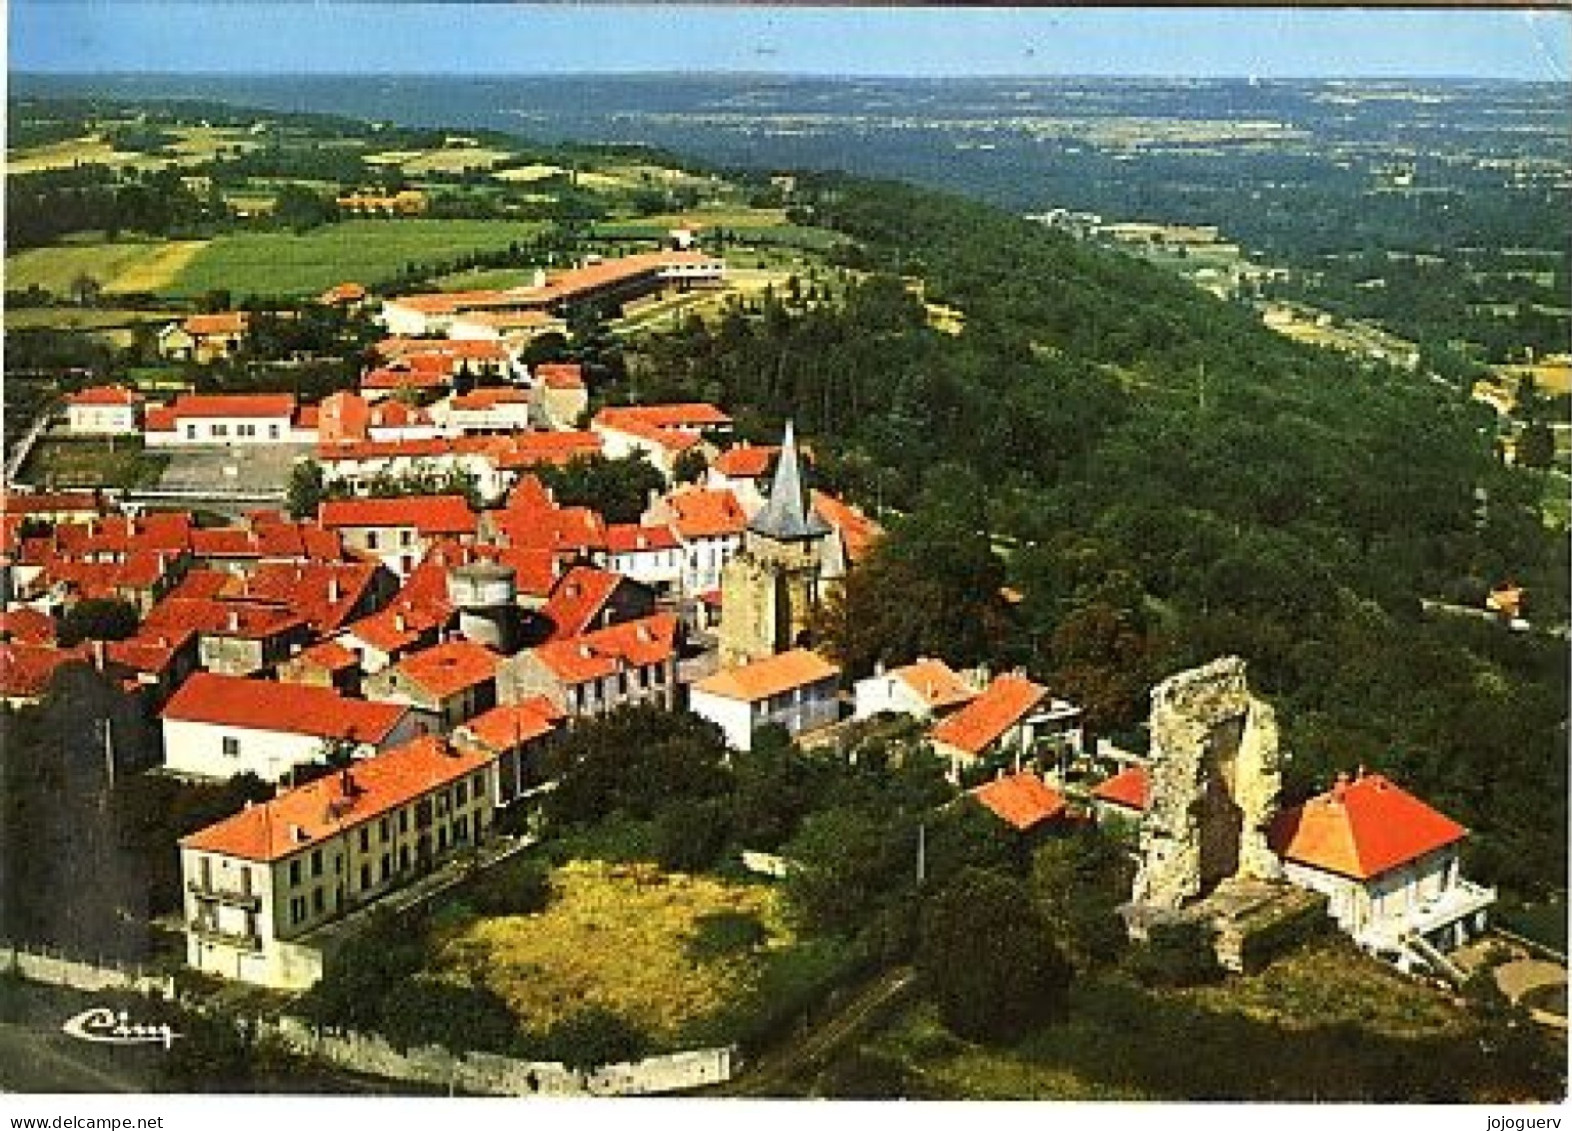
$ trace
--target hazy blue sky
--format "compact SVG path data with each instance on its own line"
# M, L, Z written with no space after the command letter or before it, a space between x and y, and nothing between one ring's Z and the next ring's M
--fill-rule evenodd
M937 9L399 3L377 0L331 3L189 0L12 0L9 67L14 71L505 73L600 71L742 70L813 74L1081 74L1319 76L1468 76L1566 80L1572 62L1572 14L1510 11L999 9Z

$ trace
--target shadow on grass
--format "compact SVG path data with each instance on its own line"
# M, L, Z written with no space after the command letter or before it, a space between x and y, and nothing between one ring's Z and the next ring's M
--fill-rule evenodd
M1012 1080L1023 1090L1016 1098L1055 1099L1053 1080L1071 1078L1083 1086L1082 1095L1138 1096L1165 1101L1479 1103L1562 1098L1566 1086L1556 1070L1565 1053L1532 1026L1486 1030L1474 1025L1462 1031L1407 1038L1384 1034L1347 1021L1317 1025L1313 1018L1293 1027L1236 1013L1209 1010L1185 998L1152 992L1110 976L1081 984L1073 991L1071 1013L1064 1021L1044 1028L999 1053L998 1072L990 1081L987 1049L921 1037L907 1047L909 1066L928 1080L953 1079L954 1057L966 1056L965 1075L979 1081L975 1094L997 1099ZM1041 1087L1034 1086L1034 1071L1042 1072Z

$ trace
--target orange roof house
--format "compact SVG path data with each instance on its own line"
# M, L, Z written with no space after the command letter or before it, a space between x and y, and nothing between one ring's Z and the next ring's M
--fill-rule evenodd
M777 725L794 735L834 723L839 717L838 693L841 668L809 650L794 649L721 671L696 683L690 688L690 710L720 727L729 745L744 752L751 749L754 732L763 725Z
M542 695L564 713L577 716L604 713L626 703L646 702L671 707L674 702L678 632L678 618L668 612L616 624L574 637L555 639L507 660L501 680L505 687L503 698L515 700Z
M66 402L68 406L84 407L124 407L136 405L144 398L135 391L120 385L104 385L86 388L67 397Z
M1065 798L1047 785L1035 773L1025 771L1003 776L969 791L969 795L999 818L1019 831L1025 832L1064 816L1067 811Z
M1091 794L1094 804L1108 807L1114 812L1139 816L1150 806L1151 788L1149 772L1144 765L1136 764L1127 767L1093 788Z
M435 715L443 726L451 727L489 708L495 701L495 682L502 657L479 643L461 638L407 653L390 666L367 680L365 686L367 698L380 701L405 703Z
M403 706L349 699L327 689L201 672L192 675L161 712L162 719L334 739L351 739L363 743L377 744L392 734L407 711Z
M709 694L751 703L774 697L810 684L839 677L841 668L813 652L805 649L796 649L719 672L695 684L693 688Z
M1465 839L1468 830L1379 774L1365 774L1352 781L1344 774L1330 791L1279 814L1268 831L1269 844L1286 861L1360 880L1372 879Z
M474 535L477 523L476 516L465 499L458 495L389 497L327 500L321 504L319 519L321 525L329 529L360 528L411 528L427 536L452 535Z
M996 744L1006 739L1047 696L1048 689L1020 675L1001 675L966 706L936 725L930 733L936 747L958 753L967 759L979 758Z
M264 863L280 860L320 844L323 840L377 819L407 803L487 767L496 756L481 749L454 745L434 736L422 736L372 759L354 764L347 774L333 773L289 791L271 801L248 808L180 840L180 847Z

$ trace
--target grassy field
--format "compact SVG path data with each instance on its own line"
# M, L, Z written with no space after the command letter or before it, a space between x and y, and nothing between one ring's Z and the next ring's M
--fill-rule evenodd
M144 323L160 325L186 317L186 313L169 310L142 310L107 308L53 307L34 307L30 308L8 308L3 315L6 330L52 329L70 331L98 331L131 327Z
M216 154L237 148L256 149L260 143L245 131L230 127L190 127L171 127L168 132L177 138L169 147L173 156L146 153L117 151L99 135L92 134L8 153L6 164L9 172L19 174L66 168L79 164L101 164L124 168L157 169L176 164L201 163L212 159Z
M119 438L114 440L58 439L42 439L32 450L19 477L29 484L62 487L121 487L150 486L156 482L171 458L165 454L151 454L145 451L139 438Z
M512 241L531 238L543 225L523 222L475 220L410 220L357 220L331 225L300 235L289 233L246 233L217 237L192 259L164 291L175 296L196 296L215 289L228 289L234 295L308 295L345 280L371 283L394 278L406 263L428 263L470 251L505 247Z
M1407 980L1335 939L1285 956L1257 975L1230 978L1221 985L1185 991L1148 991L1117 975L1099 975L1075 983L1068 1017L1006 1048L985 1048L948 1034L928 1005L912 1006L867 1044L869 1051L902 1064L917 1091L933 1098L1075 1100L1433 1101L1463 1099L1484 1102L1526 1098L1502 1081L1501 1066L1486 1060L1469 1016L1432 990Z
M568 863L553 874L554 902L541 914L476 920L441 942L435 960L438 971L475 979L499 993L526 1023L539 1030L590 1005L600 1005L637 1022L657 1039L675 1037L683 1028L722 1009L750 979L758 959L748 956L696 961L687 950L701 916L726 910L753 914L770 929L767 950L788 946L793 940L782 922L775 891L764 886L729 884L713 878L664 873L649 864L616 865L599 860Z
M207 245L202 241L128 242L79 244L27 249L5 258L6 288L25 289L35 285L57 296L68 297L73 281L84 275L96 280L107 293L159 292L167 289L179 273Z
M398 167L407 177L430 173L460 173L471 169L488 170L514 155L504 150L473 147L452 147L427 150L387 151L367 155L364 159L370 165Z

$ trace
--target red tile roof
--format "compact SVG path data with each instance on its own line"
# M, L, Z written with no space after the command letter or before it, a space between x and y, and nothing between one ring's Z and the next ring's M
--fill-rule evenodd
M553 625L548 640L579 636L596 626L595 622L625 578L620 574L587 566L575 566L558 580L539 613Z
M402 677L416 684L437 699L441 700L495 679L501 658L494 652L471 640L459 639L438 644L428 648L406 654L394 666L394 670Z
M868 551L883 532L882 528L858 509L825 492L813 488L810 493L812 507L840 536L848 558L854 563L859 562L865 558Z
M1097 786L1090 792L1094 799L1144 813L1149 806L1151 791L1149 773L1144 765L1137 764L1127 767Z
M364 389L381 390L395 390L406 388L421 390L431 390L445 388L450 380L445 363L438 367L400 368L378 368L367 371L360 379L360 387Z
M169 596L152 607L144 621L143 628L165 631L193 630L206 635L252 639L263 639L305 627L305 620L289 610L270 603L206 598L188 598Z
M29 644L53 644L56 634L56 624L51 616L25 606L19 606L0 610L0 638L15 642Z
M358 655L336 640L324 640L304 649L298 654L297 659L333 672L346 670L356 667L360 663Z
M412 496L393 498L365 498L329 500L322 503L319 520L327 528L359 527L412 527L427 535L452 534L473 534L476 529L476 516L462 495L441 495L437 496Z
M353 622L346 627L345 631L380 652L392 655L410 647L445 624L452 615L451 605L404 601L402 597L387 608Z
M1000 818L1020 831L1026 831L1044 822L1065 815L1067 802L1063 796L1048 786L1035 774L1027 770L1013 775L1003 776L970 791L970 795Z
M536 696L515 704L498 706L464 723L462 729L486 748L499 752L512 749L550 734L565 717L549 699Z
M710 465L714 471L730 478L762 479L766 476L773 461L778 457L780 450L778 446L754 445L743 443L720 453Z
M167 670L181 650L191 643L195 635L192 630L151 631L144 629L137 635L122 641L107 642L105 648L106 659L137 671L156 675Z
M268 562L260 565L225 591L224 595L279 604L298 612L317 632L331 632L342 626L365 596L381 567L370 563Z
M67 397L67 404L74 406L126 406L133 405L143 399L139 393L120 385L106 385L89 387Z
M109 510L109 505L104 498L92 492L20 492L13 490L0 490L0 513L11 515L27 515L60 513L93 514L103 514Z
M675 516L671 524L681 538L685 540L708 537L740 536L747 526L747 517L733 492L729 490L688 489L672 492L665 500Z
M48 645L12 642L0 644L0 697L26 699L40 698L46 691L57 668L71 661L90 661L90 653L87 645L83 644L71 649L61 649Z
M185 393L179 395L171 407L176 418L271 418L276 417L293 418L296 408L296 398L291 394L195 394Z
M499 468L520 469L546 464L563 467L573 459L601 454L604 448L602 437L590 431L541 431L517 434L507 438L507 442L496 447L493 460Z
M249 323L249 315L242 310L190 316L182 324L182 328L189 334L193 336L237 334L245 332Z
M970 703L935 726L931 732L932 739L977 757L1032 711L1048 693L1046 688L1018 675L1003 675L998 677Z
M476 389L467 394L455 396L450 403L451 408L459 410L489 410L501 405L529 405L530 397L526 390L514 388L500 388L488 387Z
M921 659L915 663L891 670L888 674L901 680L931 709L942 709L961 705L975 698L977 693L960 679L941 659Z
M1277 815L1268 832L1269 845L1285 860L1361 880L1369 880L1463 839L1468 830L1378 774L1366 774L1350 782L1344 777L1330 791Z
M582 366L576 363L541 363L533 367L533 377L550 389L581 389L585 387Z
M623 554L675 550L680 544L669 525L609 524L606 528L606 547L609 552Z
M181 847L262 862L277 861L319 845L325 838L348 831L492 764L496 754L451 744L435 736L423 736L378 756L354 763L346 774L332 773L288 792L272 801L249 807L180 841ZM346 794L346 777L352 788Z
M662 613L650 617L618 624L577 637L551 641L533 650L533 654L563 683L571 685L613 674L622 666L641 667L664 663L675 657L677 619L674 614Z
M358 283L352 282L344 282L331 287L319 296L318 302L324 305L337 305L358 302L364 300L368 294L365 287Z
M726 698L747 702L763 700L792 690L839 677L841 669L815 653L804 649L795 649L738 667L721 671L694 684L693 689Z
M177 428L176 414L172 407L156 405L148 405L144 411L143 422L143 429L144 433L163 432L174 432Z
M491 522L504 543L511 547L521 549L551 550L555 553L586 552L602 549L606 546L605 524L597 512L583 507L554 507L549 510L509 506L503 510L490 512Z
M406 706L350 699L328 688L199 672L188 678L161 712L162 719L337 739L348 739L375 745L387 738L407 712Z

